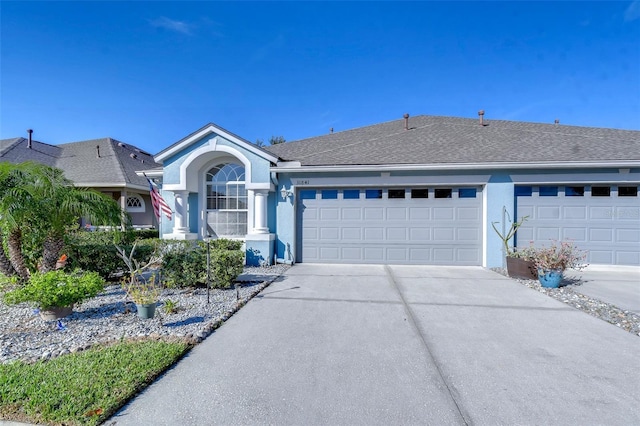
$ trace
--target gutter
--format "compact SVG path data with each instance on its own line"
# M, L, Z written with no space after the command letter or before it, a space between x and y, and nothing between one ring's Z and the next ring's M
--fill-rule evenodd
M589 168L640 168L640 161L634 160L632 161L618 161L609 163L595 162L516 162L494 163L453 163L431 164L409 164L387 165L366 165L344 166L291 166L291 163L285 163L281 166L271 167L271 172L282 173L338 172L346 171L351 172L372 171L376 172L383 171L431 171L454 170L495 170L518 169L566 169Z

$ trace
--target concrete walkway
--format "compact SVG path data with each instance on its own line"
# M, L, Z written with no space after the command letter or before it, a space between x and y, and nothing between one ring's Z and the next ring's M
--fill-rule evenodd
M488 270L477 267L315 265L298 264L246 306L166 374L105 424L207 425L216 424L341 425L378 424L489 425L640 424L640 338Z
M640 315L640 267L630 266L615 266L591 265L583 271L575 271L569 270L565 272L565 276L577 284L574 290L585 295L601 300L614 305L621 309L633 312Z

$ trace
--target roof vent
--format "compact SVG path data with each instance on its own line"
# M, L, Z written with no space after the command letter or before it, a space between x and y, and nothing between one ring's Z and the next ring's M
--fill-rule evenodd
M560 120L556 118L554 121L555 126L556 125L559 125L560 121Z
M409 114L407 113L406 112L403 116L405 123L405 130L409 130L409 124L408 122L409 118Z
M97 158L101 158L100 155L100 146L98 145L96 146L97 154Z
M119 147L126 148L126 145L124 143L120 142L118 144Z
M27 131L28 135L28 139L27 146L28 149L32 149L32 135L33 131L32 129L28 129Z
M137 157L137 155L133 153L132 152L129 156L134 159L138 158Z
M334 131L334 129L332 126L330 129L330 130L331 135Z
M479 124L482 126L484 126L484 119L483 119L485 112L484 110L480 110L479 112L478 110L479 120Z

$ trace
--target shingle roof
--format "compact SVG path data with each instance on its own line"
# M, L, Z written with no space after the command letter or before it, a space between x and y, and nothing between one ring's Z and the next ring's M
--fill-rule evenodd
M485 119L483 127L477 119L459 118L421 115L409 118L409 130L405 130L405 119L397 120L292 142L269 146L265 148L285 161L298 161L304 166L340 165L425 164L460 164L532 162L601 162L622 160L640 161L640 131L636 131Z
M143 151L134 146L126 144L111 138L104 138L63 144L55 146L33 141L31 150L27 146L27 140L23 138L0 140L0 161L7 161L17 163L30 160L57 167L63 170L66 177L78 185L87 186L144 186L148 186L146 179L137 175L135 171L160 167L149 153Z

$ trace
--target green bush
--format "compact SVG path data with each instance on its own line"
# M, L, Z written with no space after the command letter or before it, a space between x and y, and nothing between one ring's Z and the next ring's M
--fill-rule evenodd
M162 273L167 287L190 287L206 284L207 261L206 254L206 243L201 242L176 242L166 243L162 248L163 256ZM244 264L244 254L240 249L242 242L222 239L211 241L210 251L211 265L211 278L213 287L228 288L243 270Z
M9 292L5 294L4 301L9 304L14 304L24 302L34 302L42 309L48 309L54 307L60 307L69 306L95 296L103 290L105 282L96 272L73 273L69 274L60 270L43 273L35 273L30 277L29 282L25 286Z
M230 287L234 280L243 272L244 264L244 253L239 250L225 250L217 249L212 251L211 255L212 259L212 271L215 287L226 288Z
M71 269L79 269L96 272L106 279L116 272L122 271L122 260L118 257L115 243L130 252L138 232L102 231L92 232L80 231L68 235L65 242L65 253L68 257L67 265ZM141 263L145 263L150 259L158 244L158 239L139 240L133 257Z

